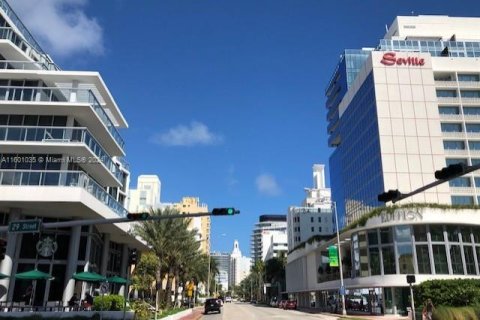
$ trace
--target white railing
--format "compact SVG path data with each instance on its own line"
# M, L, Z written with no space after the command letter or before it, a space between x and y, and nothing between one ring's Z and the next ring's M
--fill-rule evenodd
M460 103L460 101L458 97L437 97L438 102L441 103Z

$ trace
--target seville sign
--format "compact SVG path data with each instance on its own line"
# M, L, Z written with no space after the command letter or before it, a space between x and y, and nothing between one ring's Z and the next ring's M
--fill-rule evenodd
M409 57L403 58L399 57L397 58L395 52L388 52L384 54L382 58L381 63L388 66L397 65L419 66L421 66L425 65L425 59L416 57Z

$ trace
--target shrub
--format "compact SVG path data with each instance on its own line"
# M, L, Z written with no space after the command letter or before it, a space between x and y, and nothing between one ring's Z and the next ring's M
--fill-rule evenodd
M135 319L142 320L149 320L151 317L150 305L144 301L142 300L137 300L132 303L132 308L135 312Z
M414 288L416 304L422 306L427 299L431 299L434 305L438 306L442 305L447 306L456 307L480 305L480 280L474 279L455 279L451 280L431 280L423 282Z
M94 298L94 300L93 309L97 311L103 310L104 311L119 311L123 310L124 302L124 297L120 295L106 295L104 296L98 296Z
M434 310L433 315L433 320L447 320L445 319L452 320L479 320L475 311L474 307L459 307L439 306Z

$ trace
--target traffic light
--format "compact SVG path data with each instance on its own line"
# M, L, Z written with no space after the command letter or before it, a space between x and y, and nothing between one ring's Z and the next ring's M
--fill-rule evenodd
M449 180L459 175L461 175L465 173L467 166L463 163L457 163L448 166L439 170L435 171L435 178L439 180Z
M129 253L129 265L136 264L138 259L138 254L137 249L132 249Z
M396 189L394 190L390 190L381 194L378 195L378 201L381 202L387 202L391 201L394 202L398 200L402 195L400 191Z
M0 239L0 261L4 260L6 252L6 248L7 244L6 240L2 239Z
M214 208L212 211L212 215L218 216L225 215L232 215L240 213L237 211L233 208Z
M145 220L150 216L149 213L145 212L141 213L129 213L127 214L127 218L130 220Z

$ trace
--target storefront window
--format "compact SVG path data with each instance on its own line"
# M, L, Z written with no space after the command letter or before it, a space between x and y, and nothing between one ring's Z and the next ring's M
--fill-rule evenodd
M475 262L473 252L473 248L470 246L463 246L464 252L466 267L467 274L472 274L472 275L476 274Z
M392 232L390 228L381 228L380 231L381 243L384 244L391 244L393 241Z
M395 237L397 242L411 242L411 237L410 226L404 226L406 225L402 226L396 226L395 229Z
M447 226L447 230L448 240L452 242L459 242L459 230L457 226Z
M414 273L413 262L412 248L411 244L407 244L409 245L399 245L397 246L398 254L398 261L400 274L409 274Z
M474 227L473 226L472 231L474 237L474 241L476 244L480 244L480 227Z
M376 247L374 247L369 249L370 253L370 268L371 274L372 276L381 274L381 267L380 260L379 249Z
M373 229L375 230L370 230L368 233L368 241L369 245L378 245L378 238L377 229Z
M460 230L462 238L462 241L465 243L470 243L472 242L471 237L471 232L470 227L461 227Z
M364 232L359 232L359 239L360 259L360 268L361 268L360 272L360 276L365 277L369 276L368 275L368 259L367 242L366 233Z
M417 226L413 226L415 240L416 242L423 241L427 241L427 232L426 225L415 225Z
M430 260L429 257L428 245L417 245L416 248L417 260L418 266L418 270L419 274L431 274Z
M464 274L463 264L461 255L460 246L458 245L451 245L450 248L450 252L451 262L453 274Z
M443 226L439 225L430 225L431 242L432 241L439 241L443 242L444 241Z
M383 262L384 270L384 274L396 274L396 270L395 257L394 250L393 246L387 246L382 248Z
M447 260L446 254L445 245L432 245L433 256L434 260L435 270L436 274L449 274Z

